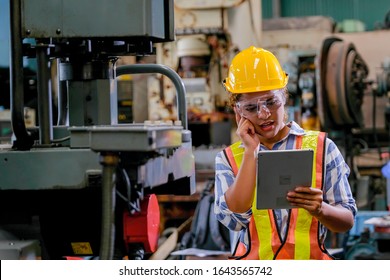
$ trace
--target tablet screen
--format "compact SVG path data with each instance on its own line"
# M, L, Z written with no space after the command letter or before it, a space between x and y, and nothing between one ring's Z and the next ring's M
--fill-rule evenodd
M293 208L286 198L287 192L299 185L311 187L312 182L313 160L313 150L309 149L303 149L301 150L273 150L259 151L257 159L257 190L256 203L257 209L288 209Z

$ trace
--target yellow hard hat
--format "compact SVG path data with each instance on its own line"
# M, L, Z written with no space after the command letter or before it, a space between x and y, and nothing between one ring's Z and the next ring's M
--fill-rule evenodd
M226 90L233 94L250 93L254 92L274 90L284 88L288 82L288 75L283 70L277 58L270 52L264 49L252 46L237 54L232 61L229 68L228 77L223 82Z

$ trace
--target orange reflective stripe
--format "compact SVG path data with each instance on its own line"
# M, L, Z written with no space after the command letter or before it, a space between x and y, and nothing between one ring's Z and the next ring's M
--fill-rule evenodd
M234 255L238 258L245 255L247 253L247 249L244 244L244 243L241 242L239 243ZM242 259L247 259L246 257Z
M235 253L236 258L244 260L257 260L262 259L259 255L258 247L259 248L260 248L258 235L257 234L256 224L253 220L255 216L252 216L248 229L250 233L250 244L248 248L241 242L239 244Z
M301 135L300 135L296 137L295 148L297 149L301 149L303 136Z
M262 237L259 238L258 233L256 228L256 224L253 220L254 218L253 214L249 225L250 239L250 246L248 254L245 258L246 259L251 260L255 260L262 259L260 258L258 249L260 246L260 244L259 244Z
M319 249L312 249L311 252L310 259L323 259L323 254L321 250ZM319 224L317 219L313 219L310 230L310 234L311 236L315 236L317 233ZM314 237L311 241L311 246L312 248L316 248L319 246L318 241L318 239L314 239Z
M295 243L295 236L294 234L296 222L296 216L298 216L294 213L295 211L296 213L297 209L291 209L290 215L290 219L289 223L290 227L287 232L287 234L285 238L286 239L282 247L277 254L276 260L277 259L294 259Z
M280 237L278 233L278 229L275 220L276 220L272 209L269 209L268 211L269 219L271 223L272 229L272 251L273 253L272 258L274 258L281 245L281 241Z
M238 172L238 167L231 147L229 146L224 150L227 158L228 159L230 164L233 172L236 176Z
M323 185L324 175L323 177L324 172L325 152L325 145L326 133L322 132L320 132L318 136L316 156L317 160L316 161L317 166L316 167L316 187L320 189L324 188L323 187Z

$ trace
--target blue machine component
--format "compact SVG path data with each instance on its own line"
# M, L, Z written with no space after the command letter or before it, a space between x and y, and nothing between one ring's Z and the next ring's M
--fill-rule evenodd
M374 225L365 223L368 219L376 217L383 217L388 216L390 212L386 211L359 211L356 217L355 223L353 227L349 232L348 237L345 243L344 254L344 259L352 260L353 259L373 259L382 258L386 259L390 257L390 249L388 245L390 240L390 234L385 235L380 233L376 232Z

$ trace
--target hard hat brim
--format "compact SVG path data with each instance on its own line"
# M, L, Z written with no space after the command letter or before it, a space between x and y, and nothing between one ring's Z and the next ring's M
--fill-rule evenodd
M226 78L222 83L224 87L229 93L234 94L239 94L250 93L267 91L281 89L287 86L288 82L288 78L289 78L287 73L283 73L285 74L285 76L282 83L278 83L274 85L266 86L256 86L249 88L246 87L242 89L238 87L233 85L233 83L228 79L230 78Z

